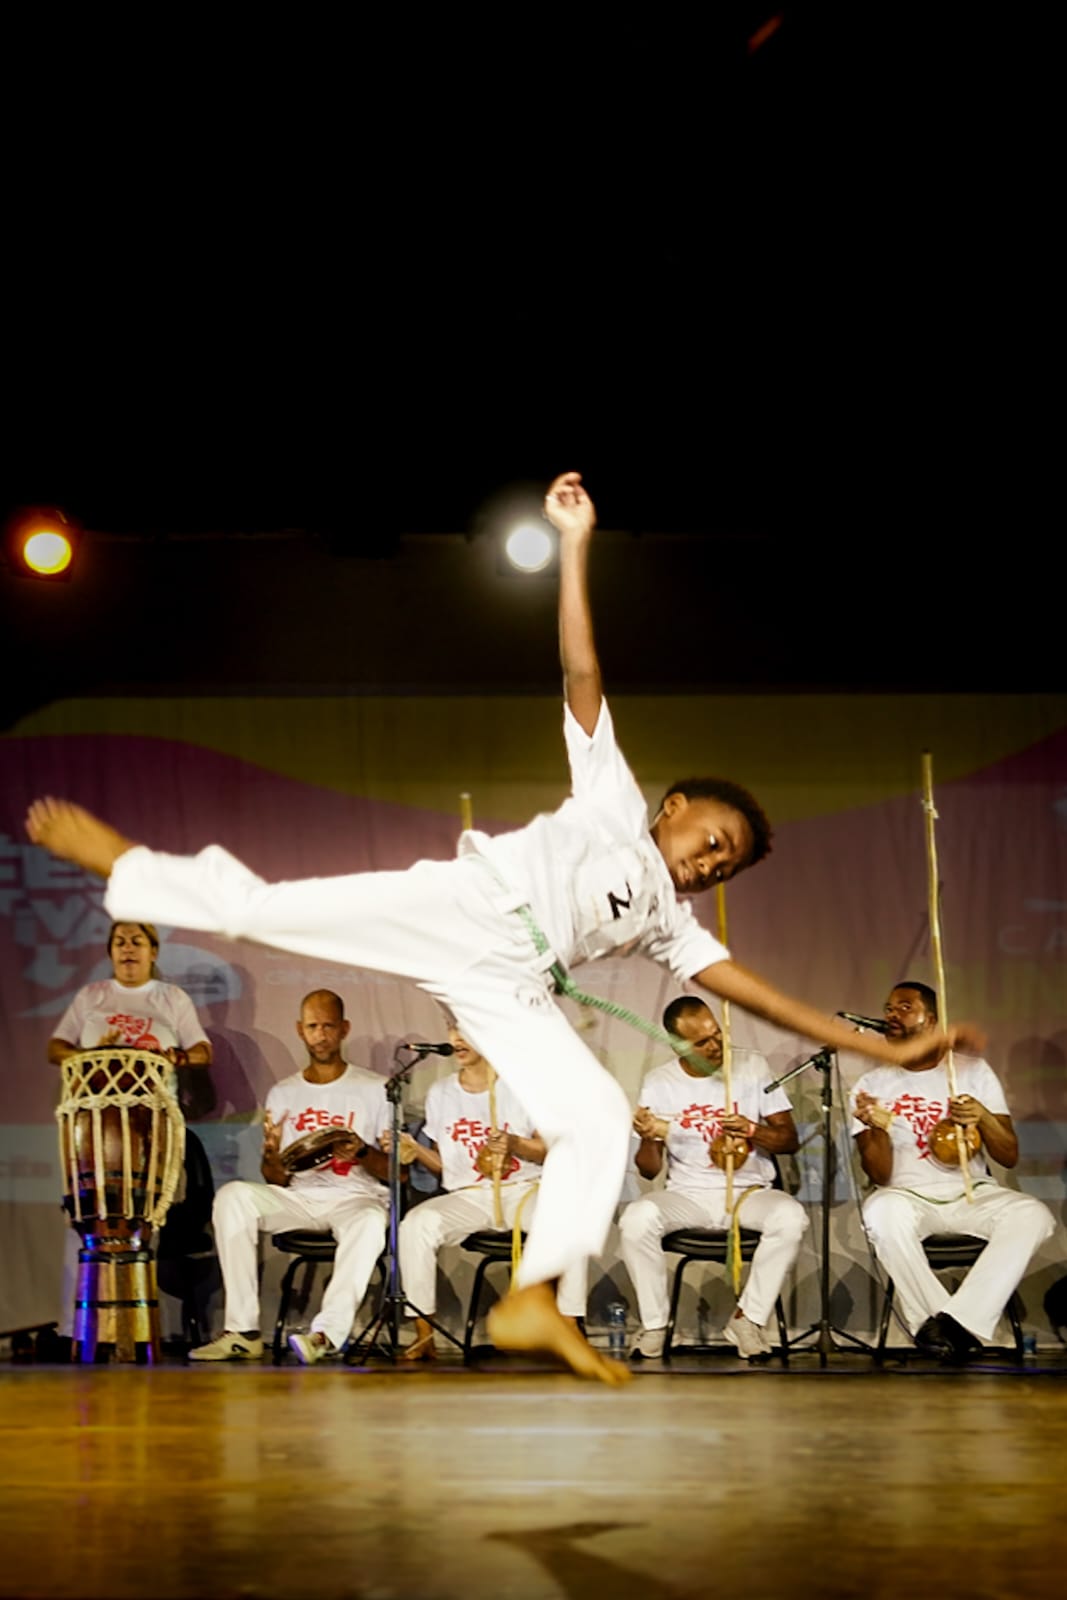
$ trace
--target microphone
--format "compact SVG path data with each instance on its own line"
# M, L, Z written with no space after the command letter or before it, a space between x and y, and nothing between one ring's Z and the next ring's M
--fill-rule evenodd
M415 1043L407 1042L406 1048L418 1055L423 1056L431 1055L450 1056L454 1054L454 1048L449 1042L439 1043Z
M884 1034L888 1031L888 1023L882 1019L877 1019L855 1014L845 1011L838 1011L836 1015L851 1023L857 1027Z

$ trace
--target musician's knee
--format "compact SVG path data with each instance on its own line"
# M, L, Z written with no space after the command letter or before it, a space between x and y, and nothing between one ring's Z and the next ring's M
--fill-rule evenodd
M897 1239L908 1234L918 1238L919 1229L918 1218L906 1194L886 1188L877 1191L864 1203L863 1214L867 1230L876 1244L887 1239Z
M1031 1242L1031 1248L1035 1248L1051 1235L1055 1227L1055 1221L1048 1207L1032 1196L1014 1193L1012 1204L1001 1209L993 1224L991 1235L1000 1230L1010 1233L1025 1234Z
M622 1210L619 1221L620 1233L624 1244L636 1245L654 1238L662 1238L667 1224L661 1210L651 1200L641 1199L630 1203Z
M244 1222L251 1218L258 1218L259 1212L253 1191L257 1187L244 1180L233 1180L221 1186L216 1192L212 1212L213 1225L218 1229Z
M790 1196L782 1196L785 1203L779 1207L775 1220L775 1230L780 1237L791 1244L799 1244L809 1225L809 1219L804 1207ZM744 1223L742 1208L741 1222Z

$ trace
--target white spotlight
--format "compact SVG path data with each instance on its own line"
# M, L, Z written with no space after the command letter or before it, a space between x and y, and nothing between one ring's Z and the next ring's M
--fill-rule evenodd
M551 562L554 552L553 539L546 528L535 523L525 523L513 529L506 539L505 551L509 560L514 567L523 572L534 573L544 570Z

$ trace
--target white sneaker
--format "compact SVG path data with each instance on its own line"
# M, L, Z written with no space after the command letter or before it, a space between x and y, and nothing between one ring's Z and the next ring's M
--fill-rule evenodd
M630 1359L657 1359L662 1357L665 1344L666 1328L643 1329L635 1341L630 1353Z
M773 1347L763 1329L749 1320L745 1315L730 1317L723 1330L724 1338L733 1345L745 1360L759 1359L771 1353Z
M304 1365L309 1365L337 1353L336 1348L322 1332L306 1334L294 1333L288 1336L289 1347Z
M264 1348L262 1339L258 1337L250 1339L239 1333L226 1331L213 1341L189 1351L188 1359L192 1361L249 1361L261 1359Z

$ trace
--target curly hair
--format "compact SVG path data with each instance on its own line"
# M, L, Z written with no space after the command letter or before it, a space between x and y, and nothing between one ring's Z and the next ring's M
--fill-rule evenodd
M771 852L773 831L768 817L753 795L742 786L728 779L712 777L692 777L680 780L669 785L660 803L661 807L670 794L677 793L688 799L716 799L728 804L744 816L752 832L753 842L746 866L755 865Z

